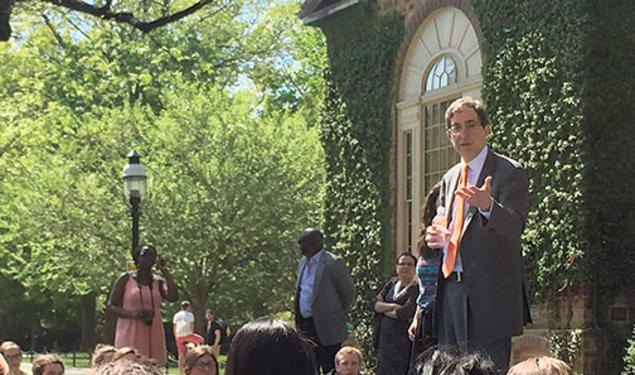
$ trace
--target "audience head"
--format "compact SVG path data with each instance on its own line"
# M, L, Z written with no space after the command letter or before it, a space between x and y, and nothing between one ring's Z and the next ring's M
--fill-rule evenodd
M432 347L425 351L418 357L415 367L417 375L497 375L495 364L487 357L477 353L471 353L463 354L458 348L452 347L446 347L440 348Z
M0 375L5 375L9 374L10 368L9 370L9 366L4 357L2 353L0 353Z
M570 366L561 360L555 358L544 356L539 357L533 357L519 363L510 368L507 375L571 375L572 373Z
M118 361L107 362L90 370L89 375L162 375L153 366L133 361L123 359Z
M113 361L113 358L117 350L114 346L102 344L97 344L93 352L91 359L91 367L97 367L105 363Z
M218 374L218 362L210 346L199 346L185 352L179 360L179 370L181 375L214 375Z
M116 351L112 357L112 361L126 360L136 362L140 362L141 357L135 349L131 347L124 347L116 350Z
M5 360L10 369L11 370L15 371L19 369L21 364L22 354L20 348L18 344L12 341L4 341L0 346L0 353L3 355Z
M348 346L344 346L336 353L334 363L336 372L340 375L359 375L361 370L363 359L362 354L360 350L354 347Z
M32 363L32 375L64 375L64 365L60 357L56 355L52 354L47 354L45 355L41 355L35 358Z
M239 330L234 338L227 359L225 375L314 375L315 368L312 348L297 332L291 325L281 320L275 320L268 317L263 317L247 323Z

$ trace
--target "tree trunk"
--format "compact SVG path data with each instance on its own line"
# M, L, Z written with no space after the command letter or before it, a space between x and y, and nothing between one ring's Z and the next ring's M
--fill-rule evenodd
M92 351L95 344L95 334L96 322L95 318L96 298L94 294L89 294L80 298L79 303L80 330L81 334L80 343L80 350L85 351Z

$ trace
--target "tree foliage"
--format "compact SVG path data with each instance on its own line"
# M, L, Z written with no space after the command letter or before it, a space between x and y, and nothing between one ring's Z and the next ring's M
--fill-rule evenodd
M93 16L102 20L123 23L144 33L160 28L186 17L200 10L213 3L218 6L229 2L225 0L200 0L195 2L171 1L158 2L142 1L130 4L115 2L111 0L98 1L93 3L80 0L5 0L0 5L0 41L8 41L12 32L10 25L11 14L16 6L23 6L40 10L47 7L59 9L71 14L76 13ZM43 16L44 22L48 22L47 18ZM125 7L132 5L132 8Z
M341 23L325 28L329 42L329 67L325 100L325 111L321 123L321 138L325 151L327 166L327 178L325 210L325 227L326 241L336 254L343 256L351 271L358 293L350 315L357 338L372 359L373 354L371 320L375 296L389 276L386 270L391 268L392 256L390 236L390 181L389 164L391 131L390 124L391 87L394 82L394 57L403 36L403 28L397 16L367 17L348 13L346 17L358 20L359 24ZM360 14L365 9L360 6ZM354 12L354 8L346 11Z
M24 288L23 300L48 310L51 295L71 305L89 296L103 303L115 276L121 272L129 253L128 206L122 197L121 172L128 150L138 149L150 175L147 201L142 202L141 242L152 242L168 259L181 289L181 295L192 299L197 310L215 306L218 314L239 322L257 315L291 309L297 249L297 231L319 220L324 178L322 150L313 123L320 105L323 40L317 31L303 27L295 16L297 4L286 2L233 1L212 4L183 21L144 36L118 24L97 25L95 19L52 13L43 25L30 9L16 15L21 25L19 40L0 45L0 63L4 68L0 80L0 205L0 258L2 275ZM165 312L169 314L177 307L168 306Z
M635 324L633 326L631 337L627 342L626 352L623 359L624 363L624 367L620 375L630 375L635 374Z

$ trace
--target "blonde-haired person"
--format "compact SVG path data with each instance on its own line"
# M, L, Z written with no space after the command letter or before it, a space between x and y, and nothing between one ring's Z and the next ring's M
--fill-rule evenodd
M16 343L12 341L4 341L0 346L0 352L4 357L9 367L9 371L8 374L15 375L25 375L20 369L22 357L20 346Z
M106 363L113 361L113 358L117 350L114 346L110 345L102 344L101 343L96 345L96 346L91 357L91 367L94 368Z
M0 375L8 375L10 370L9 371L9 366L5 359L4 360L4 356L0 353Z
M129 347L125 347L117 349L113 355L112 360L113 361L127 360L135 362L140 362L141 357L137 350L135 348Z
M358 348L350 346L344 346L336 353L334 362L335 368L328 375L359 375L363 364L363 359L362 352Z
M198 346L185 352L179 359L179 371L181 375L218 375L218 362L211 347L205 345L203 346Z
M97 367L89 369L88 375L162 375L155 367L141 363L123 359L125 360L107 362Z
M534 357L525 360L511 367L507 373L507 375L573 375L570 366L561 360L552 357L544 356Z
M65 370L64 365L62 359L58 356L54 354L47 354L45 355L41 355L35 358L32 363L32 375L63 375Z

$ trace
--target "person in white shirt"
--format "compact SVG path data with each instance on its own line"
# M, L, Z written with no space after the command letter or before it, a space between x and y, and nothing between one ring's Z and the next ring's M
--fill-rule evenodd
M193 314L189 311L191 306L189 301L185 300L181 304L182 309L173 316L173 330L179 357L185 352L187 352L186 343L192 343L199 346L203 341L203 337L194 333L194 325L195 319Z

